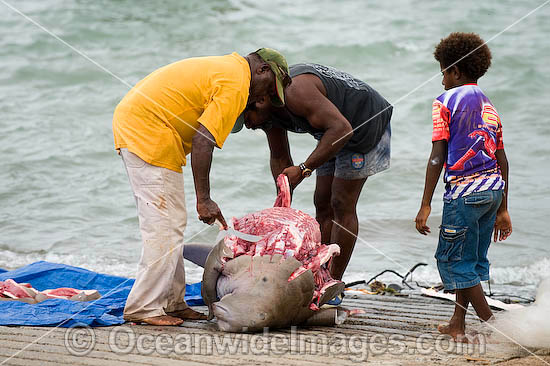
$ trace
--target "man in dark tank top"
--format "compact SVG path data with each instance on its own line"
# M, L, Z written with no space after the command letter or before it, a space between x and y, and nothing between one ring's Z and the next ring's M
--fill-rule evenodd
M274 179L281 173L287 174L292 189L316 170L316 187L314 195L316 218L320 225L323 243L338 243L342 253L333 259L330 270L334 278L341 279L350 259L358 233L357 202L363 187L368 177L389 168L390 160L390 141L391 135L390 122L392 107L380 94L364 82L334 68L316 64L297 64L290 67L292 82L284 91L285 104L282 108L272 105L269 98L265 97L248 106L244 113L244 124L251 129L262 128L266 133L271 154L269 159ZM303 163L295 165L291 157L287 131L312 134L318 141L316 148ZM241 129L243 120L236 122L235 132Z

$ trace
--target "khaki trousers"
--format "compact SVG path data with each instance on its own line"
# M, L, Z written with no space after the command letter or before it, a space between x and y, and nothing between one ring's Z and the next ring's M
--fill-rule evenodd
M183 253L183 236L187 218L185 203L183 174L164 168L151 165L123 147L120 151L127 172L136 202L139 221L139 226L142 238L142 251L135 282L128 297L124 311L124 319L128 321L135 321L150 317L165 315L170 312L184 309L188 307L184 300L185 290L185 277Z

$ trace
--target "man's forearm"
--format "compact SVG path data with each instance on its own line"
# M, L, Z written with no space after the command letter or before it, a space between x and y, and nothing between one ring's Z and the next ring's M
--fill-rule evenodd
M270 165L272 174L274 179L276 180L279 175L286 168L293 165L293 161L290 157L286 158L277 158L271 157L270 160Z
M191 162L194 182L197 200L203 200L210 199L210 191L209 176L211 165L214 145L212 136L208 130L203 126L201 125L193 138L191 156Z
M270 152L270 166L273 177L276 180L279 174L286 168L293 165L293 163L290 151L290 147L288 141L287 131L281 128L272 128L266 131L265 130Z
M353 133L346 134L350 131L346 129L337 129L333 130L329 129L325 133L314 150L304 163L309 168L313 170L317 168L336 155L337 152L340 151L351 137Z

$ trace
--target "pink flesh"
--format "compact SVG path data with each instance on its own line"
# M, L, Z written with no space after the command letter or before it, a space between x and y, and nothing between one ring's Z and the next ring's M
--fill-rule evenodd
M315 289L311 305L313 310L318 310L316 304L327 287L339 282L331 278L329 271L324 265L335 255L339 254L340 250L337 244L325 245L321 243L321 235L319 225L314 218L303 212L290 207L290 190L287 177L281 174L277 179L277 184L279 188L279 194L275 203L275 207L246 215L238 219L233 218L233 226L235 230L249 234L261 236L261 240L254 243L232 236L227 236L224 243L233 251L234 257L242 255L259 256L281 254L286 258L294 257L303 264L288 278L289 282L308 270L313 272L315 283ZM224 258L225 262L231 258Z
M274 207L290 207L291 203L291 198L289 182L287 176L281 173L277 178L277 185L279 188L279 192L275 202Z
M41 292L45 295L50 296L69 298L80 293L83 290L78 290L71 288L59 288L57 289L45 290Z
M6 281L0 282L1 286L1 291L6 297L15 298L33 298L23 289L27 287L19 284L11 279L7 279Z
M15 299L28 298L34 298L24 289L27 288L32 289L31 285L27 283L20 284L11 279L4 281L0 281L0 296L7 297ZM44 295L49 298L55 298L68 299L82 292L86 293L91 291L79 290L71 288L60 288L56 289L45 290L40 292L33 289L35 291L40 293Z

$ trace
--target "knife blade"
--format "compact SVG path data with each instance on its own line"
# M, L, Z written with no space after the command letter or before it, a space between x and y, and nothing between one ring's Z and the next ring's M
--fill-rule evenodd
M217 242L223 238L228 235L234 235L239 238L250 242L256 242L260 241L263 237L255 235L245 233L238 231L233 228L228 226L228 228L224 230L222 225L221 224L217 219L216 222L219 226L220 227L220 231L218 235L217 234L216 242Z

